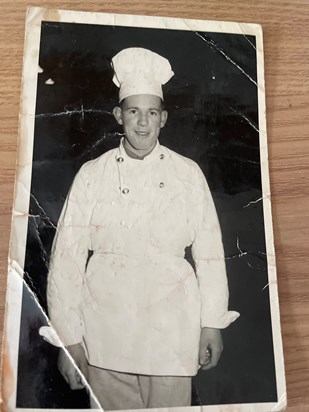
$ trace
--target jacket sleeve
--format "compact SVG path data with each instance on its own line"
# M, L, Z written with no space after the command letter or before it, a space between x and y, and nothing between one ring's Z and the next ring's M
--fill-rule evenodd
M60 216L57 229L52 248L48 278L47 289L47 299L50 321L65 346L82 342L83 330L80 311L81 295L81 288L83 281L89 249L91 249L90 236L90 222L91 210L88 199L85 167L83 166L76 176L67 197Z
M225 328L239 317L239 313L234 311L228 311L228 303L229 295L226 271L224 251L222 241L221 230L218 218L212 197L206 180L201 170L197 166L195 185L192 196L194 200L194 239L192 245L192 254L195 265L197 280L199 285L201 300L201 327Z

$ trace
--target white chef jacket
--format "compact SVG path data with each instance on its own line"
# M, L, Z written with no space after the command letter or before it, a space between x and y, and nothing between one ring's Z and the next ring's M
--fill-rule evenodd
M120 147L109 151L98 158L83 165L74 180L61 214L52 250L47 292L49 313L52 324L66 345L83 343L90 365L122 372L152 375L194 376L198 369L198 352L201 327L225 328L239 316L238 312L228 311L228 289L221 232L212 197L203 174L196 163L157 143L153 151L142 160L133 159L127 155L121 142ZM195 271L184 257L184 249L191 244ZM94 252L89 259L89 251Z

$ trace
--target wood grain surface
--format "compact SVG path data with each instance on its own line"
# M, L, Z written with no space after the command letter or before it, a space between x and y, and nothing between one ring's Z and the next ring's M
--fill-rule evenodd
M265 71L269 155L274 231L277 259L278 281L287 382L288 411L309 411L309 282L307 278L309 262L309 248L307 244L309 237L309 38L308 30L309 18L309 0L284 1L280 0L233 1L177 0L164 1L132 0L119 1L115 0L79 2L41 1L37 3L19 0L9 2L0 0L1 10L0 41L0 109L1 113L0 134L0 326L2 331L4 313L7 263L16 156L21 75L23 54L24 24L27 6L35 6L73 10L153 15L227 21L250 22L262 24L264 32Z

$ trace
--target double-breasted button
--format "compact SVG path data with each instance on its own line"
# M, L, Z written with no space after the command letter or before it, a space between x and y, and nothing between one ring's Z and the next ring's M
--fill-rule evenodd
M125 160L121 157L118 157L117 160L117 162L121 163Z
M122 191L123 194L128 194L129 193L129 189L128 188L124 188Z
M164 188L165 186L164 182L160 182L159 186L160 188Z
M160 154L160 158L162 161L165 157L164 154Z

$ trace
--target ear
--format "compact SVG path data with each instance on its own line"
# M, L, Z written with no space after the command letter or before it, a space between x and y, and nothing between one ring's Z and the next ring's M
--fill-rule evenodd
M116 106L113 110L113 114L115 118L118 123L118 124L122 125L123 124L122 117L122 111L120 107Z
M161 115L161 119L160 128L163 128L165 125L168 117L168 113L165 109L164 111L162 111Z

